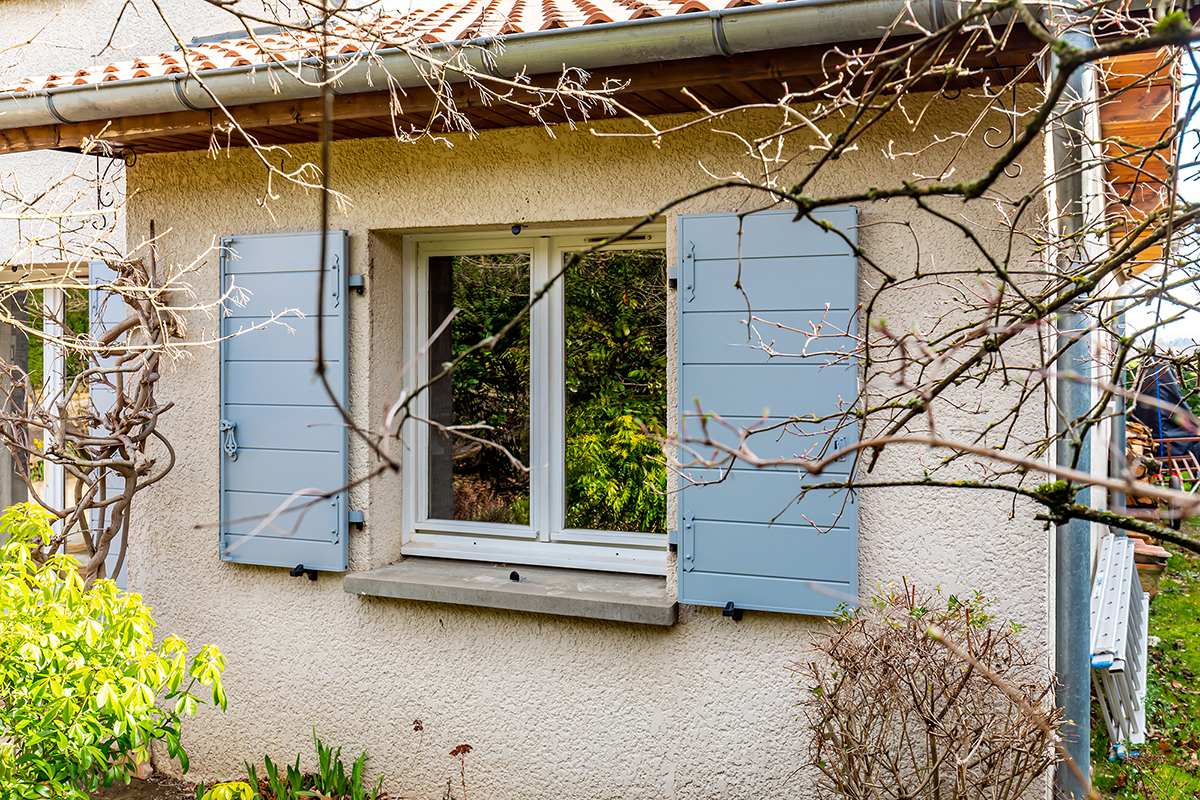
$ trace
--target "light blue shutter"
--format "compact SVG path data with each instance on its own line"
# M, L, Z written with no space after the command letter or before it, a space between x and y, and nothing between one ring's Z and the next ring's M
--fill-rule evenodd
M820 322L823 334L856 332L857 260L846 240L808 220L794 222L794 211L770 211L746 216L740 241L740 280L746 294L739 290L739 224L735 213L679 216L679 277L680 417L690 438L702 436L695 400L704 413L715 413L737 428L757 425L766 409L773 423L792 417L843 415L847 423L834 437L841 445L855 440L858 431L851 415L857 392L857 364L835 362L834 352L851 353L854 343L845 335L806 343L805 336L768 323L803 331ZM812 589L814 582L851 596L858 592L856 499L847 492L816 491L793 503L804 482L826 482L845 476L853 464L849 457L817 479L801 478L796 468L755 468L739 460L724 481L701 486L693 483L720 480L720 470L686 469L691 481L680 478L679 602L689 604L824 615L833 614L841 601ZM795 426L816 434L807 438L777 431L752 435L747 446L759 456L768 458L816 455L835 423ZM857 215L854 207L820 211L820 216L854 239ZM710 423L709 436L736 445L736 434ZM790 356L770 357L756 346L762 342ZM747 328L748 308L755 321Z
M122 296L102 288L116 279L116 273L103 261L96 260L89 263L89 336L96 340L112 326L119 324L127 318L128 310ZM119 533L111 542L109 553L106 559L106 573L122 590L127 588L127 560L121 563L119 572L113 575L119 560L123 534ZM94 412L100 420L115 405L115 389L107 385L93 384L89 387L90 400ZM119 495L125 488L124 478L110 471L105 478L106 496ZM111 356L99 360L98 367L103 368L114 367L118 356ZM99 523L99 513L94 509L91 514L91 526L94 531ZM105 514L106 523L111 515Z
M327 571L346 571L348 564L347 495L344 490L313 503L313 496L348 485L348 428L314 372L318 326L317 294L322 236L318 233L229 237L222 240L221 283L224 290L245 297L243 306L228 301L222 319L220 410L220 472L221 558L232 562ZM327 232L322 328L328 380L344 407L348 393L347 354L348 308L347 285L347 232ZM255 532L269 514L281 507L291 494L306 490L310 493L292 502L293 510L280 514L270 525ZM284 318L256 330L275 314Z

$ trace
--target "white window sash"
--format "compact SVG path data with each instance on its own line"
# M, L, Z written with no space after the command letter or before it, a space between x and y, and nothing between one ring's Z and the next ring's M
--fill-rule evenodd
M560 277L530 313L530 526L523 526L428 519L428 426L410 419L401 432L406 442L403 476L403 554L428 556L665 575L667 538L664 534L565 529L565 300L564 281ZM430 256L526 253L530 255L530 293L535 294L556 274L568 253L587 247L620 229L579 229L521 233L520 237L500 238L493 233L438 236L407 236L404 241L404 315L405 363L414 363L403 384L409 393L429 379L428 359L415 359L418 349L428 338L428 264ZM666 245L664 226L658 225L638 233L633 240L619 243L613 249L664 249ZM423 396L414 403L414 414L425 418L427 404Z
M63 289L56 287L48 287L43 290L43 330L47 338L42 340L43 358L42 403L49 416L54 419L57 405L67 403L65 379L65 348L49 339L61 339L65 333L65 295ZM44 482L43 501L52 508L61 510L65 505L65 469L63 464L43 458ZM43 430L43 453L50 445L50 431ZM62 521L56 521L51 525L56 533L61 529ZM62 552L66 551L64 542Z

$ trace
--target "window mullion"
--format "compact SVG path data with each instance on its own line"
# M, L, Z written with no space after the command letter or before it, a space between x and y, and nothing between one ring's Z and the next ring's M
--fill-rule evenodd
M563 275L557 279L548 297L549 330L547 356L547 392L548 412L546 419L548 454L547 496L548 500L550 539L556 539L562 532L565 521L565 286L567 276ZM548 260L552 276L557 274L564 262L564 251L552 242Z
M65 317L65 293L60 287L48 287L43 290L43 329L46 337L43 341L43 407L53 419L60 404L65 407L69 399L66 394L65 348L49 339L60 339L66 334ZM63 465L44 457L43 462L44 486L43 499L51 508L62 509L65 504L65 470ZM43 436L43 451L51 445L51 431L44 431ZM56 521L53 526L56 533L61 527L61 522Z
M531 523L540 541L550 541L553 519L550 497L554 474L559 471L553 460L553 406L550 395L552 388L550 345L552 338L552 322L556 286L531 309L530 376L531 403L530 424L530 463ZM540 290L551 277L551 240L547 237L539 237L534 243L531 264L531 293Z
M405 386L411 394L427 379L427 360L415 358L416 354L425 344L429 333L427 324L428 308L428 255L409 243L412 267L405 297L405 321L408 331L411 350L404 358L411 363L410 372L402 377ZM428 477L427 472L427 426L409 421L401 431L412 444L405 454L410 480L404 485L409 494L404 503L408 516L405 527L407 531L412 531L417 523L426 519ZM423 392L410 403L410 414L427 419L427 402Z

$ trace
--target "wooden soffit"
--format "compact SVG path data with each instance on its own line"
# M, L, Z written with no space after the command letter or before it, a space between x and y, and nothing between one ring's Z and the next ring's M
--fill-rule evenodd
M787 92L812 90L825 83L825 68L833 62L829 47L807 47L722 57L711 57L594 70L590 86L610 79L628 84L615 97L636 114L647 116L698 111L697 100L712 110L775 103ZM79 151L87 140L97 138L118 152L157 153L246 146L247 142L220 111L181 111L172 113L124 117L84 123L52 125L0 131L0 154L47 149ZM332 105L332 135L335 140L395 136L396 128L421 130L434 117L433 131L447 132L436 117L440 104L432 91L421 88L394 94L384 91L334 97ZM229 110L241 126L261 145L283 145L319 141L323 101L316 99L270 101L233 107ZM933 78L913 87L921 91L956 90L1011 79L1027 67L1038 48L1024 31L1013 31L1008 48L1000 52L980 52L965 59L966 75L952 83ZM497 102L482 103L477 92L462 86L455 89L456 104L477 130L536 125L541 124L523 109ZM570 120L560 108L545 108L541 119L550 125ZM560 75L533 76L535 85L554 86ZM877 43L863 42L840 45L841 50L869 49ZM1027 71L1024 80L1039 80L1036 69ZM592 108L591 119L605 117L603 110ZM695 99L681 91L685 86Z
M1099 62L1102 99L1099 105L1100 134L1103 140L1104 168L1110 242L1115 244L1147 217L1163 208L1170 198L1170 168L1174 165L1176 153L1174 127L1178 114L1180 66L1172 51L1166 50L1128 55ZM1140 253L1132 272L1136 274L1164 258L1163 246L1153 246ZM1141 242L1149 235L1149 231L1136 235L1134 242Z

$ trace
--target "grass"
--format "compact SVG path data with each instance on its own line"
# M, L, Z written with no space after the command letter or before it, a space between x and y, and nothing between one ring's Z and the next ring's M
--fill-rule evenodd
M1159 641L1151 646L1149 656L1147 741L1139 754L1117 762L1108 761L1108 734L1094 702L1092 718L1092 761L1095 787L1106 797L1151 800L1193 799L1200 796L1200 683L1195 679L1200 672L1200 558L1168 547L1172 553L1158 593L1151 602L1149 633ZM1187 532L1194 536L1200 533L1200 519L1187 522Z

